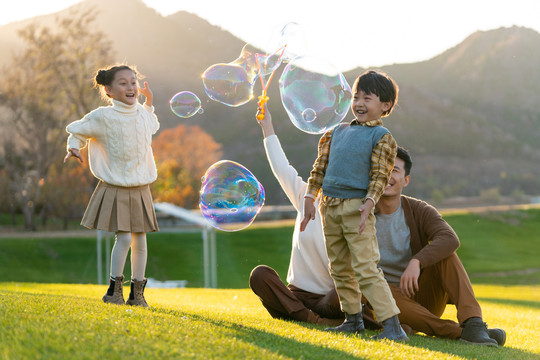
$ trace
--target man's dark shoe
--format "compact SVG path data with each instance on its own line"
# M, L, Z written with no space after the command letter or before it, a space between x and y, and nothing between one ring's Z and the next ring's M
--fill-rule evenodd
M464 342L479 345L498 347L498 341L497 341L489 336L486 323L484 323L482 319L478 317L472 317L467 320L461 325L463 329L462 334L460 340Z
M493 329L489 329L487 330L489 338L496 340L498 344L498 346L504 346L504 345L506 341L506 333L503 329L495 328Z
M363 334L365 330L362 314L361 312L356 314L346 314L346 318L344 322L340 325L336 327L325 328L325 331L334 332L358 333Z
M410 340L400 324L398 317L398 314L392 317L383 321L382 323L383 327L383 331L377 335L373 336L372 335L372 339L377 340L381 340L385 339L394 341L407 342Z

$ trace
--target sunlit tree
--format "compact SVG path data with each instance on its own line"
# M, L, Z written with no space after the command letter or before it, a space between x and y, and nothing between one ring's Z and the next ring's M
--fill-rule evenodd
M10 189L18 206L24 214L26 228L35 230L35 220L36 208L43 205L38 200L52 201L56 198L47 197L42 193L43 185L47 183L50 169L53 163L61 163L65 152L66 134L65 127L68 123L81 117L99 104L99 95L92 87L92 78L96 68L112 62L111 42L103 32L97 30L92 24L96 14L87 12L74 12L63 18L57 18L53 27L32 24L18 32L26 45L21 53L14 55L11 65L3 70L2 79L0 83L1 103L6 108L2 115L5 130L2 134L4 149L4 165L9 178Z
M220 144L215 141L211 136L198 126L190 126L180 125L175 128L163 130L153 141L153 148L158 170L158 179L152 186L153 194L156 201L169 202L187 208L193 208L197 207L202 177L209 166L219 160L222 153Z

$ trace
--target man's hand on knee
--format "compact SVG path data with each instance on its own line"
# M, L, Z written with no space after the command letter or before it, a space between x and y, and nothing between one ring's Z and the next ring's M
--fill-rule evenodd
M420 264L419 260L415 259L411 259L407 267L403 273L401 277L400 284L400 289L403 295L408 296L406 297L412 298L418 290L418 279L420 275Z

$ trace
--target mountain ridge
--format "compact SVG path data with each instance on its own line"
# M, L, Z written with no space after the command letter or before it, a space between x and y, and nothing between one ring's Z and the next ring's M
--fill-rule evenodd
M406 190L407 194L428 199L437 196L476 196L486 190L496 188L502 195L517 192L537 194L540 187L540 170L534 166L540 159L540 151L536 142L540 135L540 111L536 107L540 92L540 74L535 68L540 61L540 33L530 29L515 26L473 33L459 44L432 58L421 62L405 64L394 64L375 68L390 74L400 86L400 98L396 110L383 122L399 143L410 150L414 161L411 184ZM182 11L164 17L138 0L86 0L61 12L0 26L0 46L17 52L16 30L33 22L51 25L55 16L65 15L82 5L97 10L96 25L107 33L113 42L118 61L133 64L145 75L154 91L156 112L164 129L180 124L199 125L223 145L224 159L234 160L249 168L262 183L266 190L268 204L283 204L288 202L271 172L265 158L261 132L255 120L256 99L236 109L211 101L205 94L201 76L206 68L216 63L227 63L237 58L245 42L226 31L192 14ZM290 123L279 97L278 81L283 65L277 72L268 92L270 97L269 106L278 135L291 163L306 180L315 158L319 136L303 133ZM185 89L196 93L202 101L204 112L188 119L179 119L170 110L168 101L176 93ZM343 73L350 85L364 69L360 67ZM0 55L0 67L9 63L11 50ZM125 23L114 21L119 11L130 21ZM261 86L255 85L255 99ZM349 113L344 120L352 120Z

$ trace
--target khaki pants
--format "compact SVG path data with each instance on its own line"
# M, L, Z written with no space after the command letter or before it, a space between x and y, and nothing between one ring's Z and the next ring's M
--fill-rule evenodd
M377 266L380 256L376 236L374 211L369 214L365 228L361 235L358 231L360 220L360 214L358 210L364 203L365 199L345 199L337 205L328 206L321 202L321 211L327 251L330 262L330 271L335 283L339 297L342 311L351 314L355 314L362 311L361 301L362 295L370 302L379 323L400 313L382 271Z
M408 325L415 331L438 337L456 339L460 337L462 332L460 324L471 317L482 317L481 309L476 299L468 275L456 253L438 263L423 269L419 279L419 289L412 299L403 295L398 287L390 286L394 298L401 312L399 319L402 324ZM458 322L440 318L448 303L456 305Z

